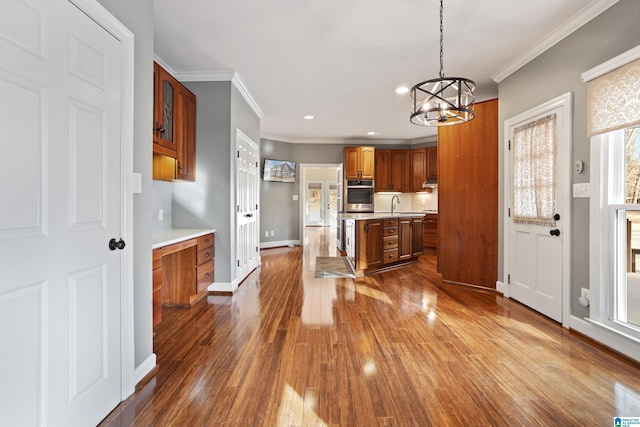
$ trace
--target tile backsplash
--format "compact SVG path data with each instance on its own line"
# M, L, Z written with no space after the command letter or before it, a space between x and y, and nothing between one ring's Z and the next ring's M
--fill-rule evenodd
M172 190L173 186L171 182L153 180L152 207L152 232L156 233L166 230L171 229L172 225Z

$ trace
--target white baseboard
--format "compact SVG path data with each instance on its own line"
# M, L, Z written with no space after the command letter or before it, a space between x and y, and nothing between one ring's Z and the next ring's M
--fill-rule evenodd
M502 293L504 295L502 296L508 297L507 289L504 283L500 281L496 281L496 289L497 291Z
M156 366L156 355L157 354L153 353L145 359L139 366L135 368L134 374L135 384L137 384L149 374Z
M590 338L601 343L606 346L637 361L640 361L640 343L610 329L605 326L583 319L571 315L570 320L570 329L573 329Z
M262 249L266 249L278 247L283 247L287 246L291 247L300 245L300 241L298 240L286 240L282 241L266 242L261 242L260 244L260 248Z
M233 292L237 286L236 284L234 288L232 283L228 282L215 282L208 286L207 290L211 292Z

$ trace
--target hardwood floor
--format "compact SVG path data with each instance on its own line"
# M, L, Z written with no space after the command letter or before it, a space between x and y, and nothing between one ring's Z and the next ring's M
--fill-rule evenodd
M417 265L358 279L313 278L315 256L335 256L335 239L324 228L308 229L304 247L262 250L262 266L247 279L233 296L208 296L191 308L165 308L154 342L158 366L155 377L136 394L117 407L100 425L109 426L201 426L208 425L256 426L613 426L613 416L640 416L640 367L594 344L517 303L496 294L441 283L435 269L435 256L425 254Z

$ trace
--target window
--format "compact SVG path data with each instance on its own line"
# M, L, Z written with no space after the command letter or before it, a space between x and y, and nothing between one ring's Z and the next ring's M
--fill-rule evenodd
M591 146L590 244L590 322L617 333L617 337L597 333L612 347L624 353L637 351L628 349L628 339L640 344L640 128L639 95L637 89L640 84L640 45L583 74L583 81L588 82L588 130Z

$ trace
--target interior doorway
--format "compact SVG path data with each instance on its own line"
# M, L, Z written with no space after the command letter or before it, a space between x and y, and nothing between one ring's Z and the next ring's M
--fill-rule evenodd
M300 164L300 188L299 192L300 196L300 236L304 236L305 227L310 226L337 227L337 215L340 210L341 192L341 178L342 164Z

